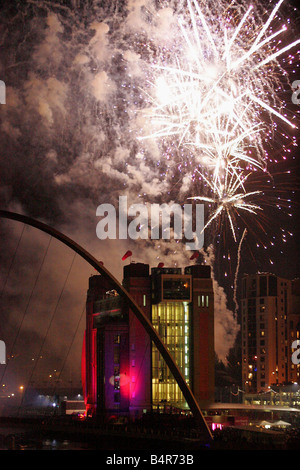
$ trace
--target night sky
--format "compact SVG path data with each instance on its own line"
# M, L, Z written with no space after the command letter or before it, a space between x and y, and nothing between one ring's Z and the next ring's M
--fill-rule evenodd
M190 172L190 162L185 167L180 162L181 154L166 160L166 147L157 139L149 139L140 144L137 138L139 128L147 128L149 122L141 114L146 102L140 89L149 85L149 65L172 37L171 31L175 16L173 2L151 2L146 0L112 1L2 1L0 7L0 79L6 83L6 104L0 107L0 148L1 208L27 215L40 220L63 232L85 248L98 259L121 281L124 262L121 258L128 249L132 251L132 261L149 263L152 267L162 262L167 266L185 266L195 262L190 260L191 252L185 249L184 244L173 241L99 240L96 235L96 207L103 203L117 204L119 195L127 195L129 203L146 202L187 202L187 197L199 194L201 183L194 179L187 181L185 171ZM49 374L56 375L65 383L77 383L80 378L80 360L85 318L84 311L88 277L96 272L69 249L35 229L13 221L1 220L1 304L0 337L7 344L7 352L15 357L8 364L3 382L15 384L28 381L49 385ZM249 230L242 245L238 282L242 273L271 272L289 279L299 277L299 150L294 144L299 138L298 130L279 125L274 141L268 143L268 173L261 175L255 172L248 181L250 191L256 188L262 191L259 202L264 210L258 217L248 214L238 219L238 242L245 227ZM233 289L237 263L238 243L234 242L227 224L219 220L205 235L206 252L202 257L213 266L216 309L216 351L223 360L234 341L239 328L234 316ZM299 31L299 14L286 2L281 15L291 18L288 40L294 41ZM293 62L283 61L290 82L300 78L299 59L295 48ZM291 102L291 90L286 85L282 93L291 114L299 114L299 106Z

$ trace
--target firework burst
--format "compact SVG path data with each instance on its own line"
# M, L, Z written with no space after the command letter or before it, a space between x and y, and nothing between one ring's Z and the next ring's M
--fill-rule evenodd
M257 211L262 209L257 205L246 201L254 195L258 195L262 192L256 191L246 192L244 184L249 174L245 176L230 169L225 170L226 177L225 178L224 184L217 184L215 180L210 181L202 175L213 192L218 197L212 198L199 196L191 197L188 199L199 200L204 202L208 202L216 206L216 208L210 216L202 231L204 231L212 222L216 218L221 215L222 212L226 214L230 223L231 230L235 241L237 241L236 234L232 217L232 212L242 210L253 214L257 214Z
M208 227L218 216L227 215L235 242L237 240L233 217L233 211L245 211L255 215L261 208L250 199L257 196L262 192L256 189L246 191L244 184L253 171L267 171L268 158L265 145L273 139L279 124L284 127L295 128L295 116L289 116L278 91L282 85L280 80L287 75L279 63L279 59L299 44L299 39L283 46L287 26L281 23L278 12L283 0L279 1L267 16L259 11L259 6L238 2L206 2L201 4L194 0L187 0L187 5L178 15L178 34L169 52L164 51L152 65L152 77L148 80L147 100L149 104L147 113L152 129L148 135L142 135L140 139L155 138L165 142L172 142L193 165L193 179L199 175L210 194L199 195L192 198L211 204L214 208L204 228Z

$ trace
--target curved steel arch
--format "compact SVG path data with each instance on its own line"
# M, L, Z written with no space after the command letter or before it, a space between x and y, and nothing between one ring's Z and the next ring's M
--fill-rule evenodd
M30 217L4 210L0 210L0 217L18 221L36 228L54 237L70 248L78 254L114 285L115 290L121 295L125 297L131 310L155 344L173 375L184 396L199 427L202 428L209 438L213 437L199 406L192 392L186 382L180 370L163 342L149 320L135 301L126 290L119 282L101 263L82 247L74 241L59 231L45 224Z

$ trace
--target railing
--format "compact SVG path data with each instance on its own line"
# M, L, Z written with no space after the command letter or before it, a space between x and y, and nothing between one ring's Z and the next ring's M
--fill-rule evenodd
M123 302L120 296L113 296L108 298L95 301L93 304L93 313L98 313L106 311L109 311L122 308Z

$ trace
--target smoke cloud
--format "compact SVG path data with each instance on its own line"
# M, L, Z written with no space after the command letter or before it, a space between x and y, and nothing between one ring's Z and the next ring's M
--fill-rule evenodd
M25 2L3 2L0 11L2 26L0 40L3 52L0 61L0 77L6 84L6 105L0 106L1 158L0 162L2 207L40 219L60 230L86 248L107 266L113 274L121 280L123 266L120 258L130 248L133 252L133 259L155 266L162 261L167 266L187 266L190 262L190 254L181 243L174 240L160 241L98 240L96 236L96 207L103 203L117 204L119 195L126 195L129 203L168 202L172 200L183 203L191 181L187 174L179 175L177 161L170 161L169 151L153 139L138 141L149 124L145 112L141 112L144 106L149 78L149 63L164 46L176 39L178 25L174 17L175 2L169 2L169 7L157 9L154 2L146 0L131 0L126 3L118 2L43 2L32 0ZM19 328L22 316L26 313L22 327L26 337L34 345L29 354L37 354L53 313L56 319L52 324L46 351L52 348L53 357L59 357L65 349L64 338L74 330L84 305L88 279L91 269L76 261L72 269L72 283L66 285L63 297L55 310L73 255L59 246L47 253L46 275L42 276L27 309L26 305L47 244L47 237L26 228L14 265L10 267L11 257L19 240L21 228L17 223L1 222L5 240L2 249L2 283L5 288L3 300L6 313L0 327L7 335ZM214 278L216 351L223 360L234 342L238 329L237 321L227 307L225 291ZM75 341L77 360L80 355L82 336ZM213 255L211 251L206 260L213 266Z
M222 360L226 365L227 361L226 357L229 351L234 345L236 337L240 329L240 325L238 323L237 318L234 314L228 307L228 299L224 289L215 278L214 267L215 258L213 246L209 246L206 250L202 250L202 253L205 263L211 267L211 272L213 280L214 300L214 316L215 320L214 324L215 328L215 351L221 361Z

